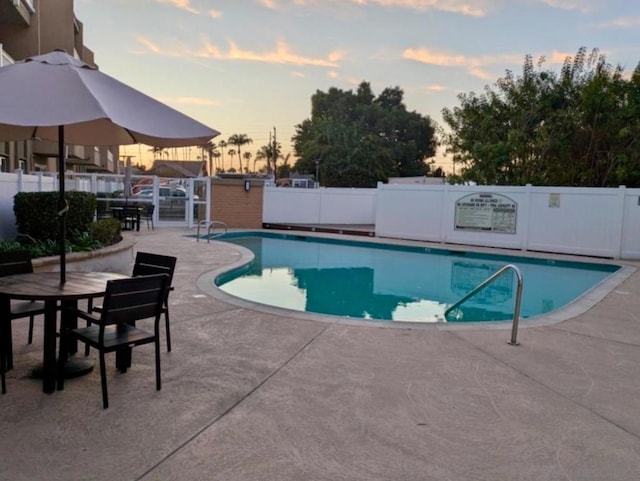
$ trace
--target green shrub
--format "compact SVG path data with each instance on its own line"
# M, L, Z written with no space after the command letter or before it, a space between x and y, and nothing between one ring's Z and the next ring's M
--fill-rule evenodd
M113 244L119 241L121 237L121 224L118 219L110 218L104 218L97 221L91 225L89 232L91 238L99 242L104 246Z
M16 241L0 240L0 252L12 252L22 250L28 250L33 258L58 255L60 253L59 242L58 192L18 193L14 198L14 211L19 234ZM97 203L95 195L91 193L71 191L65 194L69 207L67 216L65 252L75 252L95 250L118 242L121 238L121 225L119 220L111 218L100 219L96 222L93 221Z
M0 241L0 252L30 251L32 258L51 256L57 255L60 251L58 242L51 239L44 241L39 241L35 240L32 242L25 243L17 241ZM70 246L67 246L67 252L71 251Z
M91 251L103 247L103 243L93 237L89 232L85 232L73 231L72 236L67 245L70 251L74 252L85 251Z
M20 242L16 241L12 241L2 240L4 241L0 241L0 252L14 252L24 250L25 248Z
M18 232L42 241L58 239L59 233L59 225L58 206L59 192L24 192L16 194L14 198L14 211ZM71 191L64 194L69 207L66 224L66 238L72 238L73 231L88 232L93 220L96 207L96 195L86 192Z

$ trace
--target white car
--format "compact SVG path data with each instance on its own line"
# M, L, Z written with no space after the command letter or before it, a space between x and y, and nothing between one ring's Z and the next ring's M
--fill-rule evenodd
M187 193L185 188L181 186L177 186L173 188L169 186L159 186L159 197L161 198L174 197L187 198ZM153 188L151 187L141 189L141 190L134 194L136 197L151 198L153 195ZM193 197L194 200L198 200L199 198L196 194Z

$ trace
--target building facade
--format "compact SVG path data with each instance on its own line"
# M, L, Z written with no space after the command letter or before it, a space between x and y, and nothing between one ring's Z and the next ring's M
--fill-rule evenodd
M44 54L57 49L62 50L87 63L96 66L93 51L86 47L83 40L84 26L76 17L74 11L74 0L0 0L0 67L19 61L27 57ZM11 172L20 169L27 172L44 171L56 172L58 149L56 142L37 140L15 142L0 142L0 171ZM102 147L79 145L69 145L66 149L66 164L70 170L78 172L116 172L118 168L118 146Z

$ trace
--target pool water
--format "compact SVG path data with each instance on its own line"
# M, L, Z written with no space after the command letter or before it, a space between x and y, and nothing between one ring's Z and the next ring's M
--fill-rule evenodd
M544 314L568 304L617 270L615 265L550 260L363 242L352 242L326 238L264 233L243 237L235 233L216 238L243 246L254 252L255 258L251 264L218 277L214 282L223 291L238 297L260 303L294 310L369 320L421 322L465 322L512 320L516 290L516 275L510 271L472 297L445 320L444 311L505 264L515 264L522 273L524 284L520 317L525 318Z

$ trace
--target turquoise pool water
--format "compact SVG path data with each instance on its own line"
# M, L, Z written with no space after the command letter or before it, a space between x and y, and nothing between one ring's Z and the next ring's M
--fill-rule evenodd
M251 264L218 277L214 281L219 288L232 295L259 303L301 311L379 321L438 322L463 322L496 321L512 319L517 280L513 272L509 272L467 301L454 318L444 319L444 311L497 270L509 263L517 265L523 274L524 284L521 312L522 319L543 314L566 305L620 268L616 265L548 260L426 248L271 233L234 233L215 238L246 247L254 253L256 259Z

